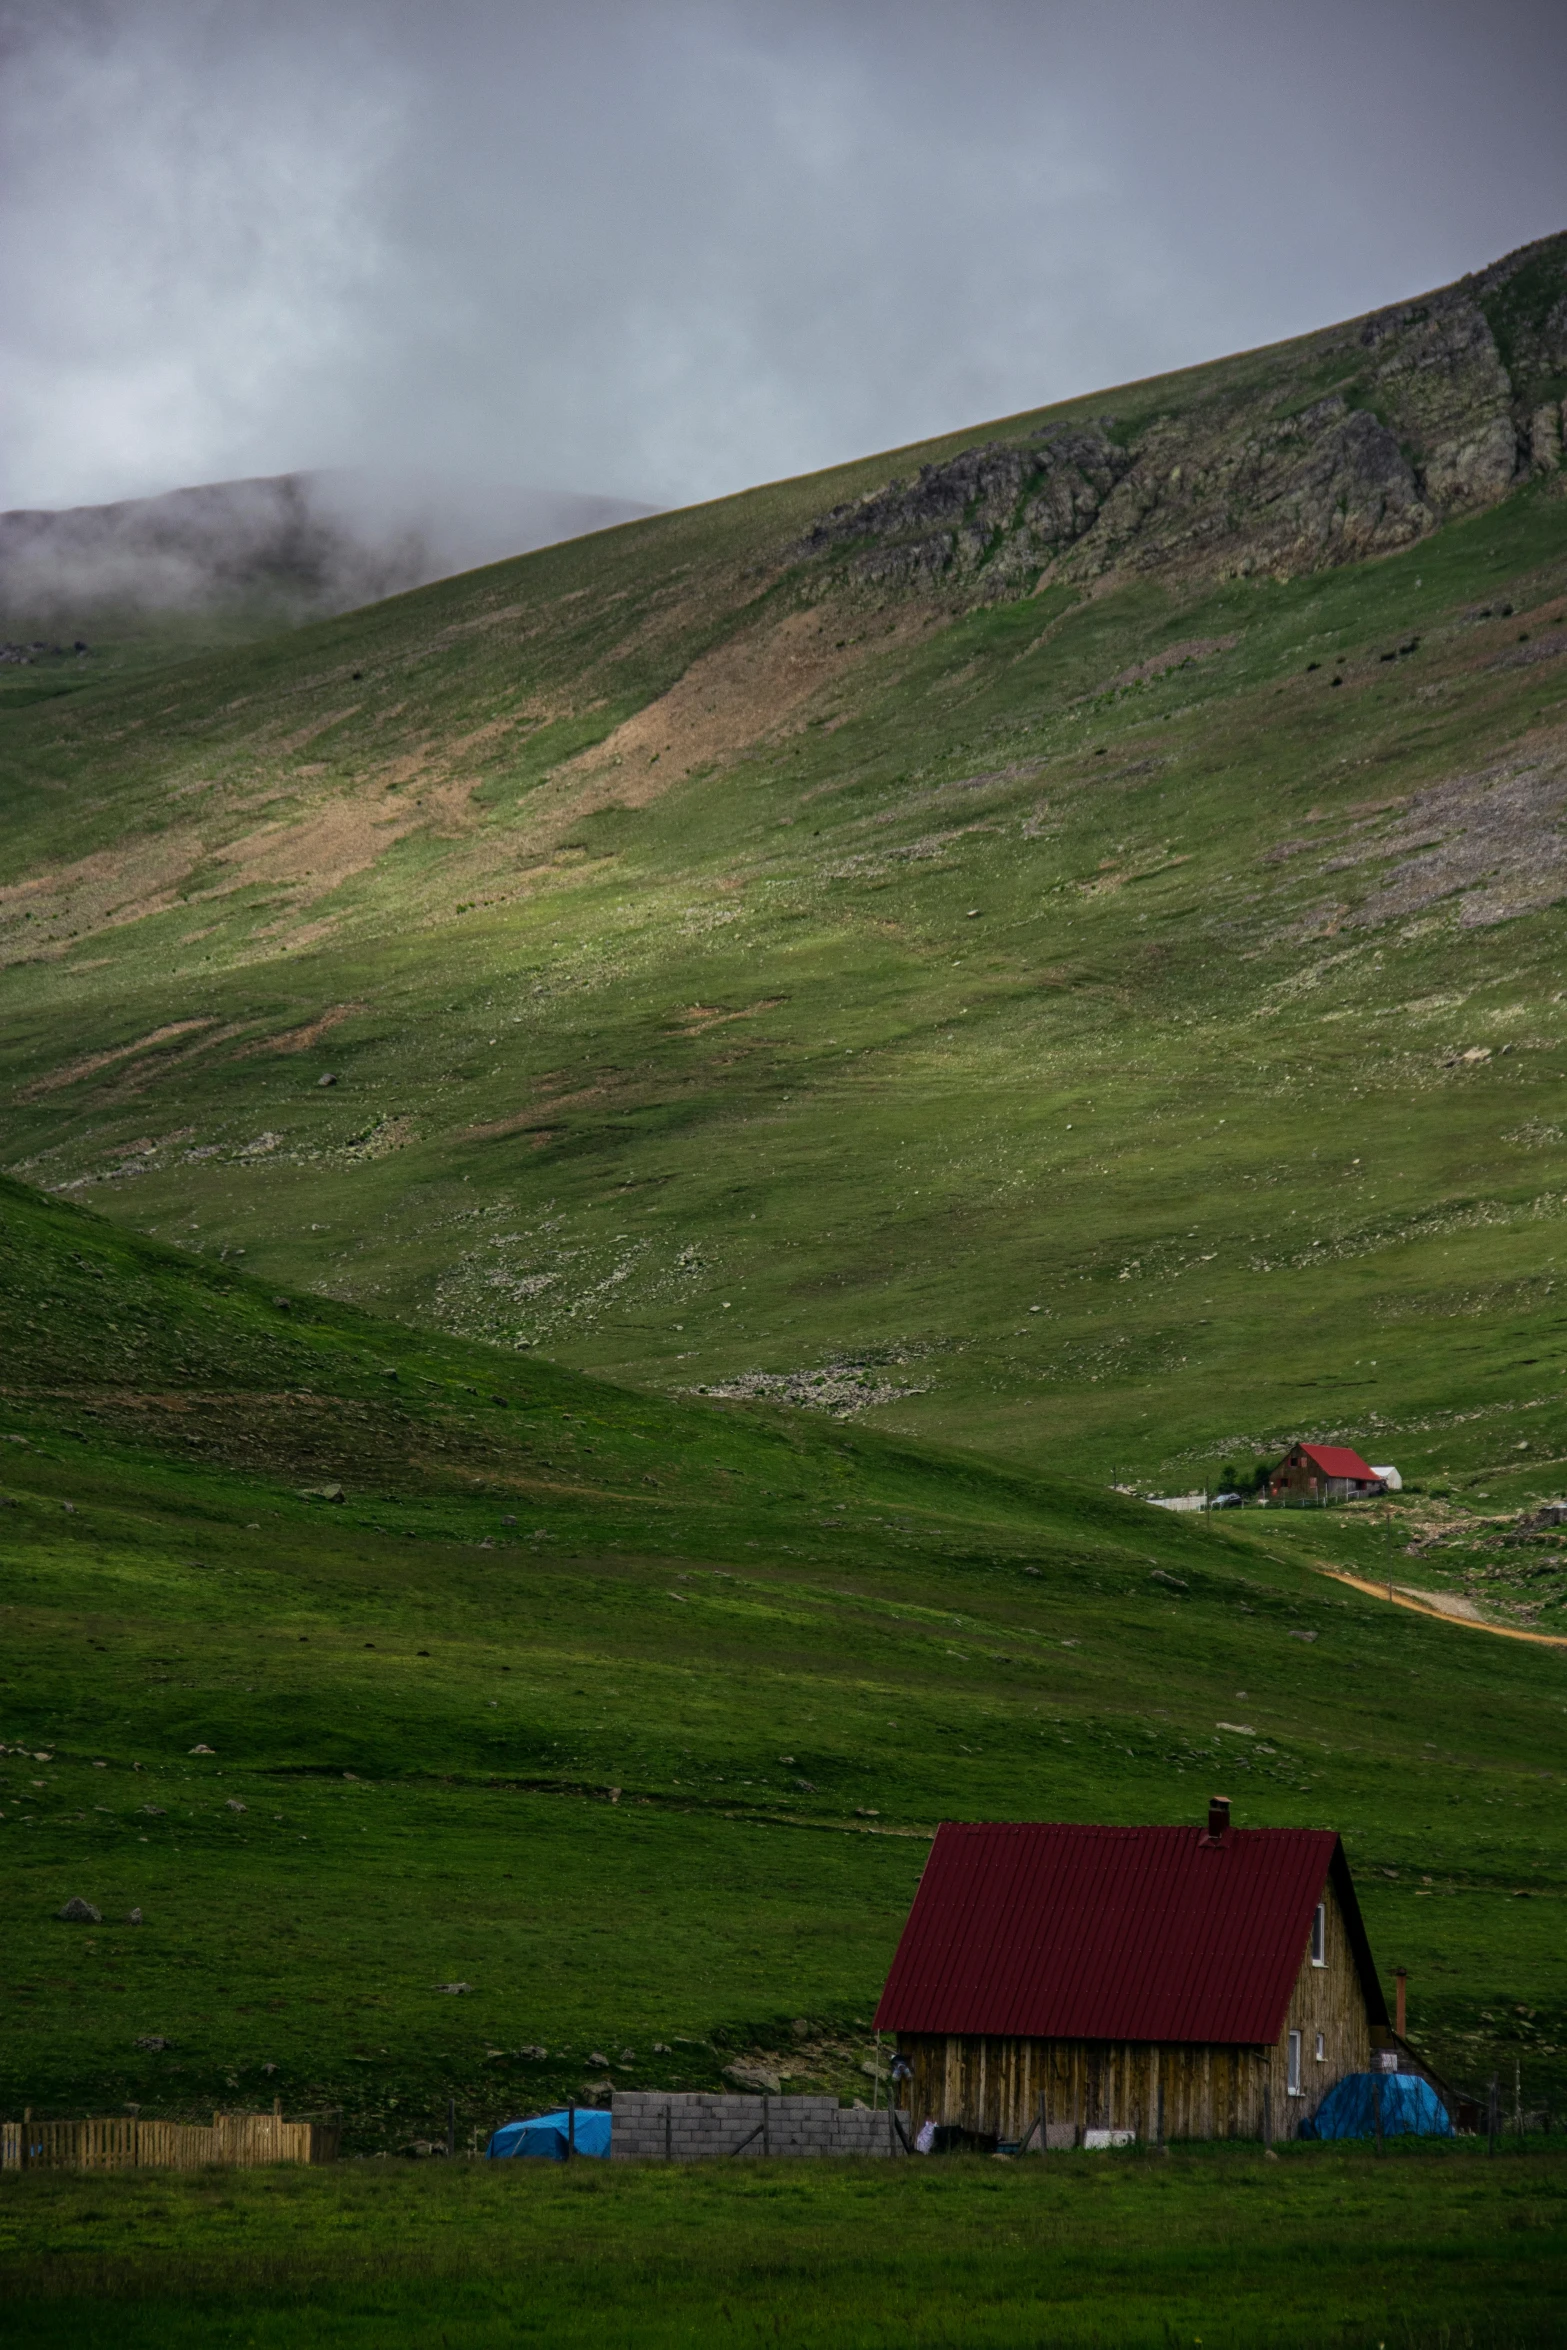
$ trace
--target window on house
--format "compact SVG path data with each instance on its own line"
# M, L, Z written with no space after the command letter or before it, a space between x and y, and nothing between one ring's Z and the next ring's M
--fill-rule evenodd
M1288 2033L1287 2050L1287 2087L1289 2096L1298 2096L1302 2093L1301 2074L1302 2046L1302 2033L1298 2030L1292 2030Z
M1320 2031L1315 2034L1315 2060L1320 2063L1326 2061L1325 2042L1325 2035Z
M1314 1911L1311 1933L1311 1963L1315 1966L1323 1967L1327 1965L1326 1948L1326 1903L1318 1903Z

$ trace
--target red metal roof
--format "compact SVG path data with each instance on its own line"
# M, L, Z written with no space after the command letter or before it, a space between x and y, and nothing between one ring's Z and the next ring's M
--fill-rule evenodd
M1302 1443L1296 1448L1313 1462L1327 1477L1374 1480L1376 1473L1352 1448Z
M1277 2041L1308 1945L1312 1916L1331 1871L1374 2020L1386 2017L1339 1838L1331 1830L1231 1829L1215 1843L1200 1828L945 1823L940 1827L876 2014L877 2028L912 2033L1267 2045Z

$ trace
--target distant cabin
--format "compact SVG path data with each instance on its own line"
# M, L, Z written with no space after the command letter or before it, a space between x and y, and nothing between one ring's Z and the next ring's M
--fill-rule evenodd
M1143 2139L1288 2137L1343 2075L1370 2070L1372 2048L1396 2046L1341 1841L1333 1831L1234 1828L1225 1798L1211 1803L1207 1828L945 1823L939 1830L877 2010L877 2028L895 2034L910 2137L929 2121L948 2134L941 2143L1031 2143L1066 2148L1110 2131Z
M1296 1442L1284 1460L1269 1474L1269 1497L1281 1499L1301 1498L1331 1501L1379 1494L1388 1488L1385 1474L1368 1464L1352 1448Z

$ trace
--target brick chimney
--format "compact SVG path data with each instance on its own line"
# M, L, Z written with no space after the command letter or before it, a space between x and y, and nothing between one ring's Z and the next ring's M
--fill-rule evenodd
M1210 1798L1207 1829L1207 1840L1212 1843L1222 1843L1230 1828L1230 1800L1227 1796L1215 1795Z

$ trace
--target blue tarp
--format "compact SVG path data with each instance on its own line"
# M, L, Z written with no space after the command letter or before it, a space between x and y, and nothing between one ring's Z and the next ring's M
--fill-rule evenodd
M1324 2140L1370 2138L1376 2134L1376 2104L1379 2091L1383 2135L1444 2136L1454 2134L1451 2119L1433 2088L1420 2076L1408 2073L1358 2073L1345 2076L1323 2097L1313 2117L1300 2123L1299 2137Z
M554 2112L501 2125L493 2135L486 2150L487 2158L532 2157L555 2161L566 2161L573 2118L565 2108ZM577 2155L608 2158L611 2147L611 2113L603 2109L577 2108L574 2113L574 2148Z

